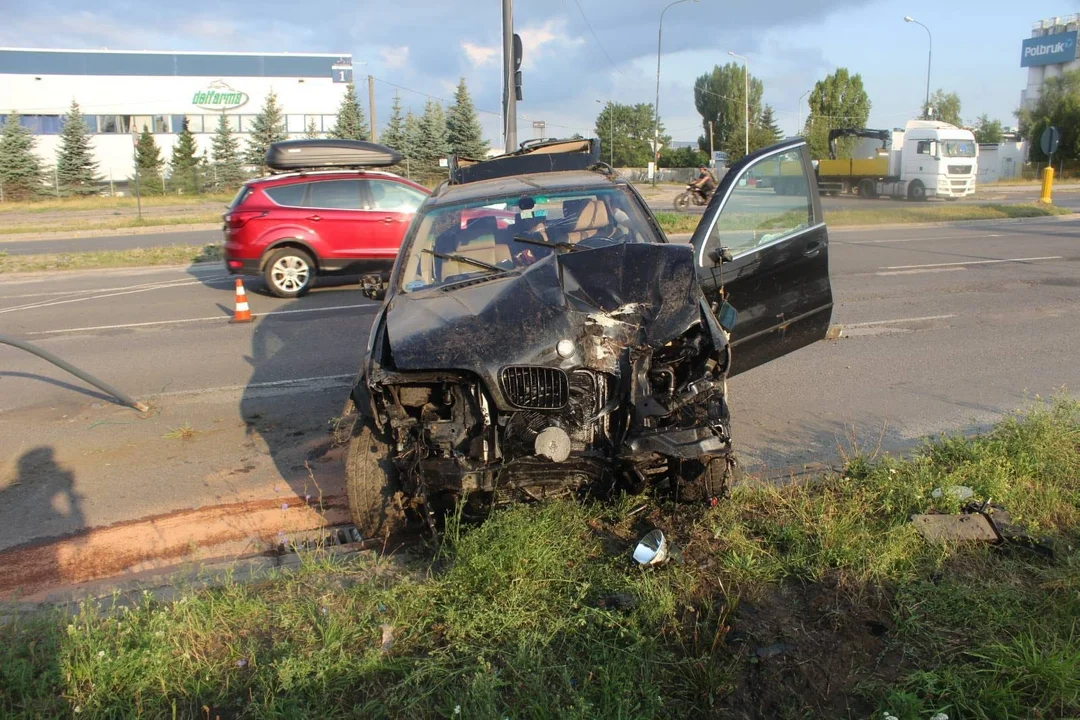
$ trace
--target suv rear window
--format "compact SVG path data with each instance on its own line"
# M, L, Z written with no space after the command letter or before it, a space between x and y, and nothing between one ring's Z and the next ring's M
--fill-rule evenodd
M229 211L235 209L238 207L249 197L252 192L251 188L246 184L241 187L236 195L227 207Z
M305 193L309 183L293 183L291 184L281 185L265 189L264 191L276 204L288 207L298 207L302 206Z

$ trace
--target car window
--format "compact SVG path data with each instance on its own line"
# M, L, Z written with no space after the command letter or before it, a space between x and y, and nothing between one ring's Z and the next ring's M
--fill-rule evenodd
M565 251L571 246L590 248L625 242L660 242L635 198L622 188L610 187L590 190L547 192L538 190L531 194L480 199L469 203L431 207L415 220L403 246L404 258L398 284L404 292L411 292L490 272L472 260L508 271L525 268L557 251ZM436 256L441 255L457 255L457 259Z
M227 207L231 210L240 206L252 193L252 189L245 183L239 190Z
M294 183L286 185L282 185L266 189L265 192L273 201L279 205L290 207L298 207L303 205L304 194L308 186L308 183Z
M360 180L332 180L332 181L311 182L309 195L306 203L306 207L325 209L361 209L360 188Z
M803 166L801 148L767 157L744 169L734 184L706 242L705 253L721 246L729 248L734 256L745 253L759 246L771 243L809 227L815 223L811 190ZM769 178L768 187L761 187L753 178Z
M368 186L372 197L373 209L378 210L400 212L414 212L426 198L424 194L399 182L384 180L367 180Z

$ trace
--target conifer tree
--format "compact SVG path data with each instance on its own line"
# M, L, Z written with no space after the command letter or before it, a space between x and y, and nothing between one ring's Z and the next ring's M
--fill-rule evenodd
M182 127L172 151L170 163L171 169L171 179L174 190L187 194L198 193L202 184L199 175L199 161L195 136L190 130L188 118L184 117Z
M244 177L243 161L241 155L239 142L228 123L227 117L223 112L219 118L218 124L212 140L211 156L213 181L213 186L216 190L231 189L240 184Z
M490 146L483 137L483 132L465 82L462 77L455 93L455 102L448 110L446 120L448 135L449 152L456 155L479 159L484 158Z
M68 195L82 195L95 194L101 181L98 171L98 165L94 158L91 135L77 102L73 100L68 112L64 116L60 137L60 144L57 152L56 179L61 193Z
M338 111L337 120L334 127L330 132L330 137L339 139L360 140L369 140L369 130L365 116L357 98L354 83L348 83Z
M248 164L259 168L264 172L266 171L265 160L266 153L271 144L287 139L285 118L275 93L271 90L268 94L260 111L254 119L252 129L248 139L248 146L245 158Z
M33 199L44 190L43 183L44 173L41 160L34 151L36 140L29 128L23 127L18 113L13 110L7 117L0 136L0 190L5 201Z

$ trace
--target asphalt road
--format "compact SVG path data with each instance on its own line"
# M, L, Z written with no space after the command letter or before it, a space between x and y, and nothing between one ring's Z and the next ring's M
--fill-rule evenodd
M0 345L0 547L181 509L274 497L285 492L316 497L340 487L340 463L327 456L329 428L341 409L365 345L375 306L350 286L322 288L297 301L285 301L249 291L256 323L231 326L232 281L216 266L189 269L122 270L10 277L0 284L0 331L34 342L154 406L148 418L118 406L70 376L25 353ZM731 380L730 389L737 444L749 470L787 468L815 461L832 462L854 451L903 450L938 432L980 429L1037 396L1080 386L1080 322L1076 300L1080 282L1080 220L832 233L830 255L835 299L834 322L845 325L844 338L812 346Z
M13 255L61 253L88 251L115 250L180 245L200 245L222 242L222 233L217 229L206 231L171 231L153 234L127 235L41 240L8 241L0 234L0 251ZM894 207L907 203L902 200L878 199L861 199L856 196L821 197L825 210ZM1005 204L1032 203L1038 199L1038 191L988 191L976 200L964 199L956 203L963 204L1000 203ZM1054 199L1056 205L1080 212L1080 188L1070 187L1055 192ZM649 200L654 211L673 212L670 200ZM784 204L789 202L767 190L762 190L762 204L773 202ZM701 215L705 208L691 207L687 212ZM947 201L931 200L930 205L943 204Z

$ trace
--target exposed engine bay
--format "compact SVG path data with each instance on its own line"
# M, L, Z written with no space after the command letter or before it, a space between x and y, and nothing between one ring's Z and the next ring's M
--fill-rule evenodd
M588 489L602 495L619 486L640 490L647 484L673 487L707 478L714 459L724 469L732 454L725 379L729 362L728 338L699 289L690 246L622 243L581 252L548 255L524 270L445 288L394 296L376 320L371 340L370 362L352 395L358 409L372 421L387 442L402 492L413 498L481 493L496 501L547 497Z

